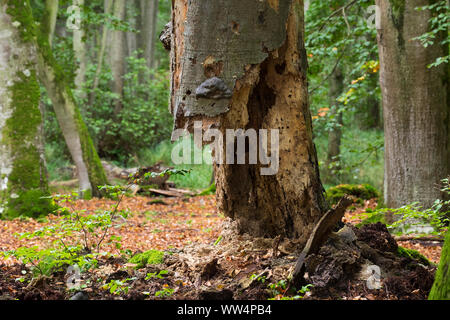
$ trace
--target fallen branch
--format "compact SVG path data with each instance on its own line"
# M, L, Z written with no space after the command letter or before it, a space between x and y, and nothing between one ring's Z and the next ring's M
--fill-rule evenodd
M298 259L294 270L291 276L291 282L295 285L300 283L305 271L305 260L308 255L318 252L320 248L325 242L340 220L341 221L347 209L353 202L350 197L344 196L339 202L336 207L328 211L320 220L314 229L306 245Z
M394 239L397 241L411 241L415 240L422 241L433 241L444 242L444 237L440 236L432 235L405 235L401 236L394 236Z

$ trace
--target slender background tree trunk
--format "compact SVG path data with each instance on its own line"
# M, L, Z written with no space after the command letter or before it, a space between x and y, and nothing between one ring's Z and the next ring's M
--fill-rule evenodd
M76 93L80 98L85 99L86 97L85 90L84 92L83 87L86 81L87 60L86 49L86 38L85 40L86 32L85 34L83 23L82 23L79 29L73 30L73 47L76 59L78 63L78 67L76 71L75 84ZM73 5L78 6L82 11L85 4L85 0L73 0Z
M116 116L122 109L122 99L124 83L123 77L125 73L126 59L126 36L125 32L118 30L113 30L111 33L111 40L109 44L110 54L107 56L110 58L109 62L113 77L113 81L112 90L118 97L115 104L114 113ZM126 6L126 0L114 0L113 15L118 19L125 20Z
M155 67L154 55L157 31L158 1L159 0L140 0L140 4L141 18L140 46L143 51L143 55L147 63L147 67L151 69Z
M89 105L93 104L95 100L95 93L97 88L98 88L100 77L102 70L104 62L105 53L109 34L109 30L105 24L103 27L101 39L100 49L98 53L97 64L96 72L94 77L92 90L89 99ZM113 0L104 0L104 12L106 15L111 14L112 10Z
M337 100L339 96L343 93L344 87L344 77L341 69L338 66L330 77L329 82L329 98L330 112L334 115L335 121L333 128L329 130L328 137L328 143L327 162L326 167L329 171L329 167L339 161L341 145L342 134L343 116L340 110L340 104ZM339 170L339 165L334 168ZM333 174L330 169L330 174L333 175Z
M49 26L48 35L48 41L51 47L52 45L54 36L58 13L59 5L59 0L46 0L45 2L46 10L48 13L48 17L49 21L48 26Z

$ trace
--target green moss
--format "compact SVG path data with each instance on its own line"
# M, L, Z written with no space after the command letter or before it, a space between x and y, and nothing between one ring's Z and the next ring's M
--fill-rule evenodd
M213 184L209 186L209 187L205 189L200 193L198 194L201 196L211 195L216 194L216 186L214 182Z
M449 268L450 262L450 231L447 233L443 249L441 255L441 257L437 272L436 271L435 280L433 286L429 295L429 300L450 300L450 272Z
M156 264L160 264L164 262L164 252L156 250L150 250L143 253L137 254L132 257L128 262L134 264L136 264L138 269L143 268L147 265Z
M30 75L27 76L22 73L17 74L18 79L11 88L12 98L11 104L14 108L11 117L7 119L3 132L3 143L10 146L13 163L12 171L8 176L8 185L6 190L0 195L0 199L3 203L7 203L6 209L3 215L8 218L14 218L20 216L37 217L51 213L56 207L50 198L44 198L49 196L48 185L45 168L41 159L41 155L36 146L36 140L39 135L38 129L41 124L41 115L38 106L39 105L40 93L35 70L30 68Z
M403 17L405 9L405 0L390 0L391 8L392 12L392 16L396 19L403 19Z
M355 226L359 228L365 225L371 224L375 224L379 222L383 223L383 224L387 225L388 223L387 224L385 213L377 211L372 211L368 209L365 214L368 216L363 220L363 221Z
M403 257L418 261L419 262L425 265L431 265L431 262L424 256L417 251L412 249L409 249L402 247L399 246L397 251L397 255Z
M103 167L100 159L97 153L84 121L83 121L80 113L78 109L76 109L75 112L78 130L80 137L81 146L83 154L83 159L86 164L92 188L92 196L99 197L104 196L97 187L107 185L108 181Z
M8 7L7 8L6 13L11 16L14 20L20 23L18 27L19 32L22 39L25 42L33 41L36 35L36 24L33 17L31 7L28 0L19 1L15 0L4 0L0 3L6 3Z
M405 44L405 40L403 36L403 29L404 21L405 7L406 5L404 0L390 0L391 8L391 17L395 27L397 30L398 34L397 39L398 37L398 44L400 48L404 49Z
M379 198L379 193L375 188L368 184L358 185L343 184L328 189L326 193L327 201L333 205L338 203L338 202L343 196L348 195L356 197L358 202L358 200L367 200L375 198Z

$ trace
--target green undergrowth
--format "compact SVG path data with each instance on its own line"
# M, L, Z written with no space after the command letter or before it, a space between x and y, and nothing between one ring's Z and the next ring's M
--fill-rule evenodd
M212 184L207 188L203 190L203 191L199 193L199 196L214 195L216 192L216 186L214 182L213 184Z
M377 210L367 209L365 213L363 213L363 220L355 226L359 227L358 228L364 225L373 224L380 222L386 225L388 224L388 223L386 219L386 214Z
M369 200L375 198L379 198L380 194L374 187L368 184L354 185L356 184L342 184L337 186L329 188L326 193L326 196L329 203L333 205L337 204L341 198L347 195L353 196L357 198L357 202L361 203L365 200Z
M417 251L412 249L409 249L402 247L399 246L397 251L397 255L401 257L403 257L418 261L423 264L428 266L432 264L427 258Z
M172 161L172 152L174 148L180 145L183 141L172 143L169 141L164 141L152 148L142 150L138 155L141 166L149 166L159 162L166 166L170 166L182 170L190 170L190 175L177 175L173 176L168 180L175 183L177 188L184 188L194 190L206 190L210 185L213 170L212 165L204 162L203 164L174 164ZM207 158L210 151L208 147L205 147L203 151L204 155L204 158ZM194 148L193 144L191 148Z
M136 264L136 268L139 269L143 268L148 265L156 264L160 264L164 262L164 252L162 251L154 250L150 250L145 252L137 254L130 258L128 262L134 264Z

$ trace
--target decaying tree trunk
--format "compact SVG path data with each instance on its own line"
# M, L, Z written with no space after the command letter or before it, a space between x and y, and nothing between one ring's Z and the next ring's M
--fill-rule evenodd
M203 128L217 127L225 136L226 129L268 129L268 135L274 134L270 130L279 130L279 168L274 175L261 175L262 164L217 164L215 168L218 204L221 210L228 216L238 221L240 231L257 236L283 236L297 239L304 244L318 221L327 209L319 176L316 151L312 139L312 123L309 108L306 76L307 72L307 63L304 45L304 28L303 1L253 0L246 1L236 0L197 1L179 0L173 1L172 62L172 86L171 111L175 118L175 128L192 128L195 120L202 120Z
M40 91L36 74L36 61L37 57L34 44L35 26L30 22L31 12L28 1L0 0L0 7L0 218L15 218L19 216L37 217L51 213L55 209L48 198L49 194L44 158L42 134L42 119L39 107Z
M378 33L378 39L380 62L380 81L383 98L385 137L385 202L390 207L398 207L414 202L420 202L424 207L429 207L440 197L439 182L450 174L450 120L449 69L447 63L433 68L426 67L439 57L447 55L448 47L440 44L448 32L443 32L434 39L435 44L425 48L417 41L412 39L430 31L429 19L433 16L429 10L419 11L415 8L436 2L431 0L408 0L404 1L384 0L377 0L381 15L381 28Z

